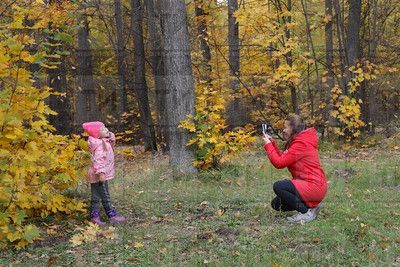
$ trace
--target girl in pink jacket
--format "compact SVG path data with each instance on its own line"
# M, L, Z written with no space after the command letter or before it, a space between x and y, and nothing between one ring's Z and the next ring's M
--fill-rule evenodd
M103 123L98 121L88 122L82 124L84 130L89 134L88 143L91 154L91 164L88 171L88 180L91 185L91 195L90 218L91 222L99 225L103 225L106 223L100 220L100 201L101 201L108 217L112 223L124 222L125 218L117 215L116 209L112 206L108 186L108 181L114 178L115 171L114 170L114 157L115 135L107 129Z

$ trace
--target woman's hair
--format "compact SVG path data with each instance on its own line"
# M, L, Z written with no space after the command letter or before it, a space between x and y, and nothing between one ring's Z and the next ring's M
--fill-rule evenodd
M288 121L292 129L292 132L287 141L285 145L285 149L287 149L295 136L306 129L306 125L303 120L299 115L293 113L287 116L286 121Z

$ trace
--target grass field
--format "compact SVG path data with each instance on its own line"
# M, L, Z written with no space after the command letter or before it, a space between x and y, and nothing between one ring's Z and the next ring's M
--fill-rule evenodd
M272 184L277 180L289 177L288 170L275 170L267 160L262 148L254 152L245 154L222 169L201 173L194 177L173 177L168 168L166 158L144 159L132 162L118 163L117 177L111 183L111 194L119 211L128 218L128 224L116 226L117 238L113 240L100 238L95 242L72 247L68 240L74 233L76 225L83 224L84 215L77 215L67 219L53 218L38 222L43 230L42 239L24 250L18 251L8 250L1 252L0 265L29 266L55 265L102 266L128 265L151 266L196 266L200 265L221 266L263 266L322 265L326 266L347 265L400 265L400 153L360 149L348 155L337 152L321 152L321 160L327 175L329 184L328 194L318 219L305 225L293 225L286 221L287 214L273 211L270 207L270 202L273 197ZM89 190L86 184L77 191L81 197L88 198ZM52 226L56 231L46 233L46 224Z

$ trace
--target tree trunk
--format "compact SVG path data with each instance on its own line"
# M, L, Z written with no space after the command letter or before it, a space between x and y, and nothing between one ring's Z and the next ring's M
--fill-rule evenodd
M79 129L81 124L86 121L100 120L98 106L96 100L96 92L93 77L93 72L91 50L89 40L89 27L86 15L83 15L83 18L79 19L78 40L78 47L76 52L77 60L77 84L78 88L76 96L75 130Z
M242 106L240 96L240 84L238 78L236 78L240 76L240 61L239 38L239 25L235 18L233 14L238 8L238 0L228 0L228 32L229 54L230 75L232 80L230 85L233 95L233 100L229 103L228 110L228 117L227 122L231 127L242 126L246 123L245 113Z
M347 43L347 63L348 67L355 65L360 56L360 40L359 33L360 35L361 13L361 0L349 0L349 15L348 20Z
M322 99L328 104L327 109L324 116L325 120L328 120L331 126L334 122L332 116L330 116L330 112L333 110L331 91L334 86L334 79L333 64L334 60L333 53L333 20L332 9L333 5L332 0L325 0L325 16L331 19L326 23L325 28L325 38L326 60L326 73L327 71L326 80L326 85L327 89L326 98Z
M154 77L155 83L156 106L157 110L158 126L158 134L160 142L165 144L164 151L169 150L167 124L168 126L168 114L166 111L166 94L164 78L164 64L162 56L162 37L161 35L159 11L156 12L153 0L146 0L145 4L147 8L148 20L147 18L148 26L149 42L151 47L152 59L152 69Z
M126 77L125 54L125 47L123 37L123 19L121 7L121 0L114 0L115 21L116 25L116 33L117 49L116 54L117 58L118 78L118 88L117 86L114 98L116 100L117 112L117 116L120 117L123 113L127 111L127 106L126 83Z
M202 52L203 60L201 68L200 79L204 82L209 86L211 86L211 72L212 68L210 64L211 57L211 53L210 48L207 41L208 35L207 28L206 17L208 13L204 11L204 4L205 0L195 0L195 14L197 18L197 29L199 37L200 48Z
M140 116L140 126L144 139L145 149L155 151L157 150L155 133L149 105L147 84L145 78L145 57L142 26L143 14L141 0L131 0L132 16L132 30L134 42L134 89L139 108Z
M186 146L190 138L190 134L184 129L178 127L181 121L187 118L187 115L194 115L195 98L194 87L194 81L192 72L191 57L189 34L187 26L187 18L185 0L157 0L160 6L161 16L161 27L163 39L164 51L163 50L164 64L165 82L167 94L167 111L169 115L169 126L170 132L169 136L170 152L170 164L177 170L184 173L192 173L196 171L192 164L194 157L194 153Z
M361 55L360 40L361 14L362 7L361 4L361 0L349 0L349 15L348 20L347 43L347 64L348 68L357 64L360 60ZM366 101L365 82L362 82L353 94L356 99L362 99L364 103L360 104L361 108L362 118L364 121L367 120L366 115ZM348 70L347 83L356 76Z
M335 10L335 14L337 30L337 34L339 51L339 55L341 71L341 77L340 81L341 83L341 87L345 94L346 95L348 94L347 89L346 77L345 77L347 60L346 59L347 52L346 51L347 47L346 45L345 34L344 19L341 11L340 8L339 0L332 0L333 2L333 6Z
M64 95L49 95L49 107L53 110L57 112L58 114L54 116L50 116L49 121L56 129L58 134L69 134L71 131L72 118L70 113L71 109L70 102L68 97L66 97L67 91L67 73L65 64L65 58L57 59L60 63L56 69L48 69L48 83L49 87L53 89L53 91Z
M298 102L297 97L296 87L292 84L289 85L291 93L291 98L292 108L294 113L299 114ZM293 65L292 51L290 51L285 55L286 57L286 61L289 66L292 67ZM286 40L289 40L291 36L290 28L289 30L285 25L285 34ZM291 0L287 0L287 9L290 13L292 8L292 4ZM291 23L291 16L289 16L287 17L288 21L285 23Z
M371 19L370 25L371 33L369 45L369 51L368 55L370 62L377 64L376 63L376 56L378 41L378 34L377 30L378 26L377 24L378 18L378 0L371 0L371 15L370 13ZM376 86L374 82L369 83L370 87L369 95L368 100L368 114L369 122L371 122L371 126L370 129L371 133L375 134L375 123L377 120L376 114L377 114L376 91Z

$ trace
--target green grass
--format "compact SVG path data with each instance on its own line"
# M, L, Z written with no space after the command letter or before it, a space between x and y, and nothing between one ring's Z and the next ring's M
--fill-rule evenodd
M222 169L201 173L196 177L173 177L168 169L166 160L159 159L130 163L118 169L117 176L111 184L111 194L120 213L127 216L129 221L126 225L117 226L118 239L112 240L102 239L73 249L67 239L72 235L75 224L82 224L83 217L78 215L65 220L47 219L46 224L57 223L62 231L59 237L43 234L44 239L21 251L6 250L0 253L0 265L35 266L47 265L49 259L54 265L103 266L117 265L160 266L194 266L201 265L222 266L255 265L326 265L400 265L400 158L398 154L378 153L374 156L357 158L355 153L352 158L334 157L335 153L322 152L322 160L329 182L328 194L318 219L305 225L292 225L286 221L287 214L273 211L270 207L270 202L273 197L272 184L277 180L290 177L286 170L277 170L272 167L261 150L244 156ZM88 196L89 188L83 185L80 192L84 196ZM143 248L135 248L136 241L143 244Z

